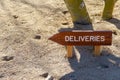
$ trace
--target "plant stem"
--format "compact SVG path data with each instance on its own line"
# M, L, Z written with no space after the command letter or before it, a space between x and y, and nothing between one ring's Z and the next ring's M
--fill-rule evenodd
M90 24L91 22L89 15L86 8L85 4L83 0L64 0L71 15L73 22L83 24Z
M102 17L105 21L106 20L110 19L114 16L112 16L114 8L114 6L117 0L105 0L105 5Z

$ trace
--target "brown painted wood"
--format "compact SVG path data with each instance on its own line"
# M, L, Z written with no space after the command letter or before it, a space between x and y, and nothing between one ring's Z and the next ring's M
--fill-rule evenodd
M75 30L73 31L61 32L57 34L56 34L53 36L49 38L51 40L60 44L65 45L70 45L68 46L75 45L98 45L96 46L103 45L111 45L112 41L112 31L98 31L84 30L85 31L81 30L83 31L79 30Z
M71 58L73 55L73 46L67 46L67 52L66 56L67 58Z
M100 56L101 55L102 47L103 46L94 46L94 56Z

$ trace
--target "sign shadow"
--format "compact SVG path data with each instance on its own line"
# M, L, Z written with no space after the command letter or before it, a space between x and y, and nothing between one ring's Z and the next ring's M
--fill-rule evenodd
M106 50L103 50L102 52L102 56L96 57L93 56L93 46L74 46L73 55L75 56L72 58L68 58L68 59L71 69L74 71L72 72L62 76L59 80L119 80L120 78L120 58L118 57L117 57L111 53ZM93 28L92 24L88 25L83 25L76 23L74 23L74 27L72 28L62 28L58 31L60 32L64 31L81 30L93 30Z
M75 27L71 28L62 28L57 31L61 32L66 31L79 30L93 30L93 28L92 24L84 25L83 25L79 23L74 23L73 26Z
M74 49L74 54L77 55L77 56L76 56L73 58L72 59L68 58L68 60L70 64L70 66L73 70L74 71L70 73L62 76L59 80L119 80L120 78L120 58L118 57L117 57L111 53L106 50L103 50L102 55L103 56L95 57L90 53L92 53L92 49L91 46L75 46ZM78 57L78 53L79 55L79 59Z

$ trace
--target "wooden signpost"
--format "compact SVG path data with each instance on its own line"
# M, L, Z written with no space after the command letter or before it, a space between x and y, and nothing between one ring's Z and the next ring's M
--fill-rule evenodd
M100 53L100 46L103 45L111 45L112 41L112 31L99 31L85 30L80 31L82 30L75 30L73 31L61 32L57 34L56 34L53 36L49 38L49 39L62 45L66 45L67 47L67 53L68 51L67 57L72 57L72 46L80 46L78 45L82 46L86 46L89 45L96 46L95 49L95 55L100 55L97 53Z

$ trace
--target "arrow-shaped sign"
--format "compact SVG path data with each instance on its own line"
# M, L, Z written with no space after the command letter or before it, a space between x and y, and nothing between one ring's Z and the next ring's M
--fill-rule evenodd
M51 40L60 44L65 45L111 45L112 41L112 31L97 31L85 30L83 31L77 30L73 31L61 32L57 34L56 34L53 36L49 38Z

